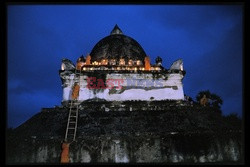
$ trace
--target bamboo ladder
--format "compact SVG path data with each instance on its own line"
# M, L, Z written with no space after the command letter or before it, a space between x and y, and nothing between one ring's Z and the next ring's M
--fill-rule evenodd
M77 128L78 116L79 105L78 98L79 97L78 95L77 99L72 99L70 104L70 108L69 112L67 125L64 141L68 143L70 143L74 141L75 141ZM79 77L78 79L79 83L79 87L80 85L80 75L81 71L75 69L75 77Z

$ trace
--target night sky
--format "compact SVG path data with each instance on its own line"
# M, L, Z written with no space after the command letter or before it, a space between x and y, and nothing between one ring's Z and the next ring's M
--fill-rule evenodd
M8 62L7 66L8 78L8 103L7 126L15 128L23 123L31 117L39 112L43 107L48 108L61 105L62 95L62 88L58 70L60 69L62 59L67 58L71 60L75 63L78 57L87 55L98 41L109 35L116 23L125 35L129 36L136 40L142 46L146 53L151 59L151 63L155 64L155 59L158 55L163 58L163 66L168 69L175 60L182 58L184 63L184 70L186 70L186 74L183 80L184 89L184 93L194 99L200 90L207 90L220 96L223 100L222 110L224 115L235 113L242 117L242 86L243 14L243 6L237 5L9 5L7 9L7 29L8 33L7 42L7 54Z

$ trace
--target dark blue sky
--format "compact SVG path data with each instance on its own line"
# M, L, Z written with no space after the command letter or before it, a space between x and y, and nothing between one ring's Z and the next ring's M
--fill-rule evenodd
M144 48L146 54L150 56L153 64L157 56L163 57L163 66L168 69L175 60L182 58L184 62L184 68L187 73L183 80L184 88L184 93L190 96L194 99L198 92L202 90L207 90L220 96L224 102L222 109L224 114L236 113L241 116L242 114L242 77L243 21L242 6L238 5L8 5L7 23L8 37L8 63L7 67L8 77L8 127L16 127L23 123L35 114L39 112L42 107L53 107L56 105L61 105L62 95L62 91L61 82L58 71L60 68L62 59L67 58L75 62L77 58L82 55L86 56L98 41L107 36L116 24L120 27L124 34L133 38Z

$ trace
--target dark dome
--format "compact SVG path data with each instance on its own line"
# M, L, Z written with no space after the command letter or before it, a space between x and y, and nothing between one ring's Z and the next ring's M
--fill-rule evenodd
M116 25L113 30L112 30L110 35L102 39L95 45L90 54L91 58L91 62L96 61L100 61L103 59L114 59L119 60L120 58L124 58L126 62L130 59L135 60L141 60L143 63L146 56L145 52L138 42L136 41L132 38L122 34L122 32L117 25Z

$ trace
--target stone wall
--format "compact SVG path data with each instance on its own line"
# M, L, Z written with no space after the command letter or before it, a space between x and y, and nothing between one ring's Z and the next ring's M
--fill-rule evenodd
M77 140L70 145L70 155L72 163L86 163L90 162L99 163L119 163L117 162L134 163L146 162L155 163L176 163L174 162L187 163L211 162L220 163L242 163L244 158L242 136L241 120L236 118L230 119L220 114L220 109L208 106L204 107L197 104L190 104L183 101L129 101L125 102L93 101L87 101L80 105L77 130ZM13 130L7 135L6 146L6 160L8 164L33 163L60 163L61 146L65 133L67 122L69 109L66 105L53 108L45 108L20 126Z
M172 133L159 136L145 135L141 134L136 136L124 136L124 137L104 135L98 136L86 136L74 142L70 145L70 162L73 163L148 163L175 163L179 162L184 163L225 162L223 163L233 162L242 162L242 147L240 137L240 133L218 134L211 133L195 134ZM30 148L28 149L21 149L13 152L12 156L8 157L7 161L9 164L22 163L60 163L61 142L57 140L46 140L30 139L22 142L22 148Z

